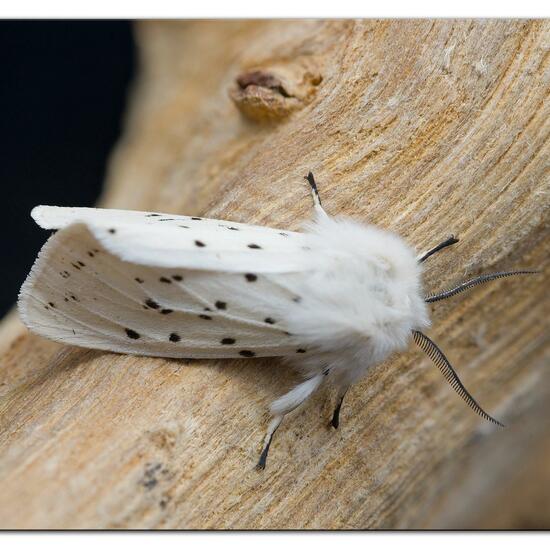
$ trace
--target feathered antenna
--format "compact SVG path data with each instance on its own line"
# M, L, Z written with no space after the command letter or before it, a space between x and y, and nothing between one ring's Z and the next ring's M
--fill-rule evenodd
M465 388L447 358L435 343L423 333L419 331L413 330L413 338L415 342L430 358L440 370L444 376L454 389L475 412L485 419L490 421L499 426L504 428L503 424L486 413L471 395Z
M467 290L473 287L496 279L503 278L515 275L535 274L540 272L531 270L521 270L517 271L496 272L484 275L471 279L460 284L455 287L445 291L434 294L431 294L425 297L425 302L430 303L435 302L449 298L457 294Z

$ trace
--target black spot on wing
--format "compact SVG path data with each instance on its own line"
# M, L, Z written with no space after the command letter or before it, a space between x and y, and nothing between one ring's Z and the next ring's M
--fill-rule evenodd
M264 322L268 324L275 324L276 321L272 318L270 317L268 317L264 319Z
M176 274L177 275L172 275L172 279L178 282L181 282L183 280L183 276Z
M160 306L159 305L156 301L151 298L149 298L145 301L145 305L153 309L159 309Z
M258 278L256 274L250 273L246 273L244 276L248 282L255 282Z
M199 240L195 240L194 243L197 247L205 247L206 245L206 244Z
M227 303L219 300L215 302L215 307L220 310L226 310L227 308Z
M253 243L246 245L249 247L247 248L254 249L261 249L262 247L260 245Z
M144 283L144 280L138 277L134 277L136 278L134 279L137 283L141 284Z
M172 342L178 342L182 339L181 338L177 333L171 333L169 337L169 340Z
M173 311L172 309L164 308L165 309L161 309L160 313L165 315L168 314L172 313Z
M159 278L159 281L166 284L170 284L171 282L171 280L166 277L163 276Z
M139 339L140 337L140 335L135 331L131 329L126 328L125 331L128 337L132 339Z
M111 234L115 234L116 233L116 229L115 228L111 228L107 231Z
M191 220L201 221L202 219L203 218L197 217L191 217Z
M206 320L212 320L212 317L208 315L204 314L200 314L199 317L200 318Z
M241 350L240 352L239 350L239 355L243 356L244 357L254 357L255 355L256 354L252 351L248 350Z
M236 340L233 338L228 337L224 338L219 342L223 345L232 345L236 343Z

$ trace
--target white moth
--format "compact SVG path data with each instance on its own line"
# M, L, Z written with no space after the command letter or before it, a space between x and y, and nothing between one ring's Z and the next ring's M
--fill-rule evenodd
M439 250L458 241L453 236L419 257L398 235L345 218L329 217L322 207L312 173L307 176L313 192L315 216L302 233L197 217L105 209L37 206L31 215L43 229L58 230L44 245L20 292L18 307L22 320L31 331L57 342L123 353L174 358L226 358L279 357L290 358L305 380L271 404L272 417L258 466L264 468L272 437L284 416L305 401L328 378L338 387L337 403L331 425L338 428L340 408L347 389L366 374L369 368L395 351L406 349L410 337L427 352L454 388L478 414L495 423L464 388L442 351L421 331L430 325L427 303L444 299L483 282L529 271L494 273L473 279L445 292L424 297L421 282L421 262Z

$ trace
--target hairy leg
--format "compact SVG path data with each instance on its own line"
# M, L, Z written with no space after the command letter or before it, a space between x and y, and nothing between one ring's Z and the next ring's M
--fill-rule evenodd
M312 196L315 210L319 215L324 216L328 216L328 215L322 206L320 197L316 183L312 172L309 172L305 178L308 182L311 188Z

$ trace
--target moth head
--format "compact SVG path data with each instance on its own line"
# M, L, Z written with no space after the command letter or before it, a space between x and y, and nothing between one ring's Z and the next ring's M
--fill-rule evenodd
M485 412L466 389L447 358L438 346L427 336L419 330L413 328L412 333L415 342L430 358L455 390L475 412L485 419L503 428L503 424ZM498 279L513 276L539 273L538 271L528 270L519 270L515 271L505 271L486 274L465 281L445 291L427 295L423 300L427 303L432 303L447 299L476 286ZM446 240L419 256L417 259L420 264L437 252L459 241L452 235Z

